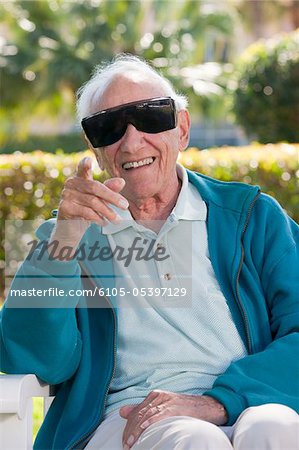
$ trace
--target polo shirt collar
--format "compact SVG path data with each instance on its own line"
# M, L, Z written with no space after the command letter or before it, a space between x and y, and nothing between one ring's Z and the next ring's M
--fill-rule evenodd
M197 189L189 182L187 172L185 168L181 165L177 163L177 173L182 182L181 190L176 204L172 212L172 213L177 219L186 220L206 220L207 212L206 204L202 199Z

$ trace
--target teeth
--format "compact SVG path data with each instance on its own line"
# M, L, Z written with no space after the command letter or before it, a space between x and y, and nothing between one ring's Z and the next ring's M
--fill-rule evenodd
M137 161L131 162L130 162L123 164L123 168L126 169L135 168L146 165L151 164L154 160L154 158L150 157L151 158L147 158L138 162Z

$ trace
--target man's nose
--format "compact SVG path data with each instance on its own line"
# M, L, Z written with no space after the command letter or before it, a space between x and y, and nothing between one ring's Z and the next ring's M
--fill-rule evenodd
M137 130L134 125L129 123L127 127L126 131L122 139L121 145L123 150L128 151L134 151L138 149L142 143L143 139L143 132Z

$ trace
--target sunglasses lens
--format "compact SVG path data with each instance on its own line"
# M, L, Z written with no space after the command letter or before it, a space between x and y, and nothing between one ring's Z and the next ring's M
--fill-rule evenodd
M124 134L126 130L127 125L124 123L122 115L116 112L111 112L108 114L103 114L92 116L82 120L82 126L86 135L91 143L95 148L102 147L113 144L119 140Z
M172 129L176 127L176 118L174 101L170 98L162 98L135 102L117 107L101 112L97 113L82 120L82 126L88 139L95 148L108 146L118 141L125 133L129 123L133 124L138 130L148 133L157 133Z
M140 108L136 107L136 113L134 116L133 123L139 131L143 131L149 133L158 133L169 130L175 128L176 124L175 110L173 105L169 102L164 104L162 102L154 104L154 100L151 104L150 101L144 108Z

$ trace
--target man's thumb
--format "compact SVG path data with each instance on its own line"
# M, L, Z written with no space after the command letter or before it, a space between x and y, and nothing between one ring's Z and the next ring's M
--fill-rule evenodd
M81 177L81 178L93 180L93 174L92 159L89 157L83 157L85 158L81 159L78 165L76 175L77 177Z
M135 410L136 405L126 405L122 407L121 407L119 411L120 416L124 418L127 418L129 414L133 411L134 408Z

